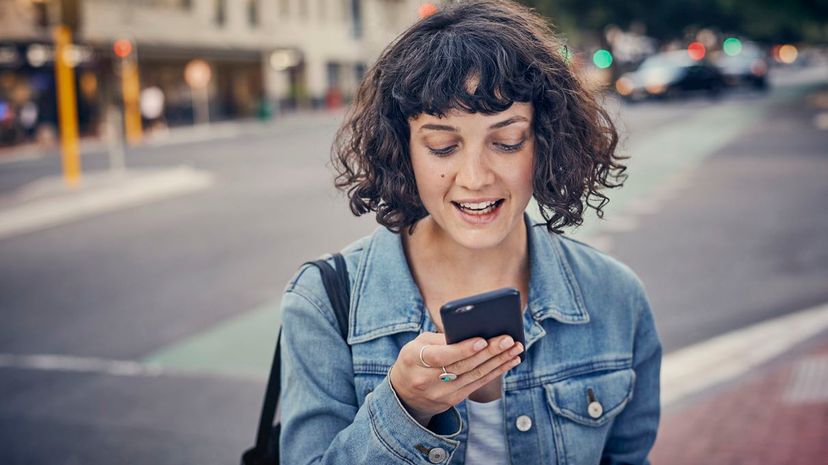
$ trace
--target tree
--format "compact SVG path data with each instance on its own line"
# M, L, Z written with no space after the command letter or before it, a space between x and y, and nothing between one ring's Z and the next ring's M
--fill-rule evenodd
M828 0L661 0L627 0L623 1L603 0L521 0L546 16L566 35L577 40L581 38L581 30L599 32L612 23L626 29L634 23L644 24L648 35L663 40L683 38L687 30L711 27L727 32L743 34L752 39L767 42L828 42Z

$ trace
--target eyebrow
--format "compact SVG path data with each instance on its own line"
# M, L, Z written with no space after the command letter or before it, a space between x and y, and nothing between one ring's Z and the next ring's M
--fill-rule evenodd
M489 127L489 129L496 129L504 127L520 121L529 122L526 118L518 115L509 118L505 120L494 124ZM458 132L457 128L448 125L434 124L424 124L417 130L420 131L426 129L447 131L454 132Z

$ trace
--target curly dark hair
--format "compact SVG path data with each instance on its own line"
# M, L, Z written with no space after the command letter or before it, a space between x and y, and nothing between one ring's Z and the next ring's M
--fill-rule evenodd
M336 136L331 157L336 176L335 185L349 195L351 211L357 216L374 211L380 224L395 232L413 225L428 214L419 198L409 152L409 119L424 113L442 118L451 109L492 114L506 110L515 102L531 102L534 108L533 129L535 140L533 193L549 231L562 234L562 227L582 225L585 206L595 209L598 217L603 217L603 208L609 200L599 189L620 187L626 179L624 157L615 154L619 136L608 114L598 103L594 94L583 87L564 58L565 49L544 19L525 6L506 0L470 0L448 3L430 16L415 23L385 49L361 82L354 102ZM470 94L466 84L470 78L480 81Z

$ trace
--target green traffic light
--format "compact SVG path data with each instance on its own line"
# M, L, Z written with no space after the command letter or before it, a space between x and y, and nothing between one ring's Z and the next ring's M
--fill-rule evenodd
M610 67L612 63L612 54L608 50L602 49L598 49L593 55L593 62L595 66L601 69L605 69Z
M729 37L723 41L723 50L727 55L731 56L735 56L740 54L742 50L742 45L741 41L737 38L733 37Z

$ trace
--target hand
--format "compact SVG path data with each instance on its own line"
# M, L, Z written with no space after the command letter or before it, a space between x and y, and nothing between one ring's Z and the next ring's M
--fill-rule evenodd
M514 341L509 335L498 336L487 341L481 338L472 338L451 345L447 345L443 334L425 332L403 347L389 374L389 379L397 395L411 415L425 426L432 416L445 411L464 400L472 393L490 382L520 363L519 355L523 350L522 344ZM458 379L448 382L440 381L443 366L447 372L456 374ZM433 368L425 368L420 361L420 348L427 346L422 352L423 360Z

